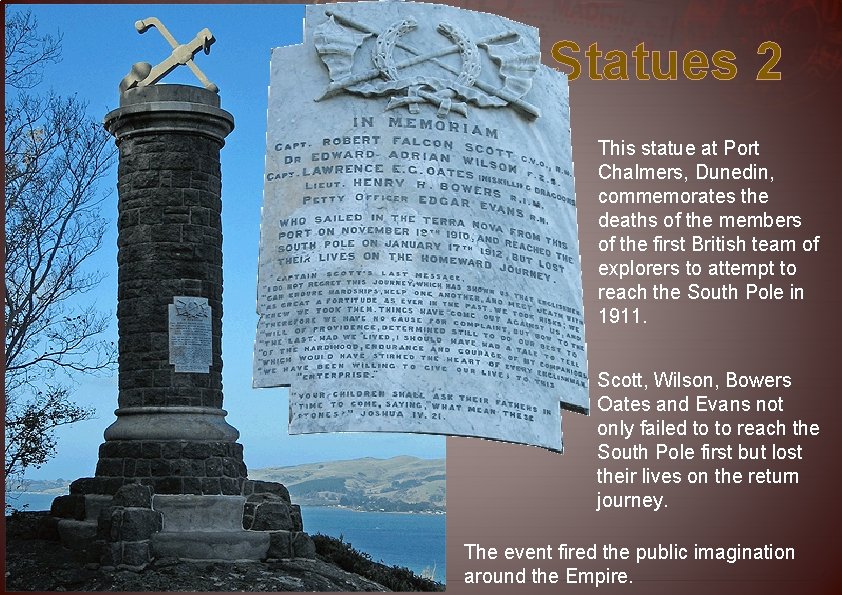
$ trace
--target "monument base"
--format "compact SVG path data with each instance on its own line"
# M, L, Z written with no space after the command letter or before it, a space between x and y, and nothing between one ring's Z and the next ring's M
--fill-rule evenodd
M300 508L290 502L288 491L282 484L244 479L240 495L181 494L154 494L153 486L140 483L126 483L114 490L114 494L79 493L80 488L103 487L107 478L96 477L77 480L71 487L72 494L55 498L50 516L43 519L39 532L42 537L56 539L75 552L86 562L97 562L106 567L140 569L156 558L175 558L194 561L260 561L272 558L315 558L315 545L303 530Z

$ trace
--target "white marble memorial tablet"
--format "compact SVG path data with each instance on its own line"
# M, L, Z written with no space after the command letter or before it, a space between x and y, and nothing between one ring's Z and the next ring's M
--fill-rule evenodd
M589 409L581 283L566 76L541 65L537 30L501 17L439 5L398 2L361 2L307 7L304 44L272 51L265 186L258 283L258 324L254 362L254 387L290 386L290 433L338 431L393 431L478 436L561 450L561 407L585 412Z
M169 305L169 349L170 357L169 362L175 366L175 372L202 373L208 373L212 363L212 344L211 309L206 298L179 296L174 296L174 303Z

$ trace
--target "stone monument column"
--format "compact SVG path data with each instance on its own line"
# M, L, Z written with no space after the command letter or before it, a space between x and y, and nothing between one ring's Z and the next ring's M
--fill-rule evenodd
M181 85L154 85L123 91L119 108L105 116L105 127L114 135L119 148L118 265L119 385L117 421L106 430L96 477L140 478L140 483L151 485L156 494L187 494L240 495L246 472L237 430L226 423L222 402L222 254L220 150L234 125L233 117L219 107L219 95L206 89Z
M158 556L197 559L254 559L313 556L313 543L303 531L300 509L291 503L287 489L279 483L248 480L238 431L225 421L222 385L222 252L220 151L235 122L221 107L216 89L152 84L121 90L120 107L106 115L104 124L119 146L118 193L118 283L119 387L117 419L105 432L94 477L78 479L71 484L70 495L56 498L44 529L70 547L107 566L139 568Z

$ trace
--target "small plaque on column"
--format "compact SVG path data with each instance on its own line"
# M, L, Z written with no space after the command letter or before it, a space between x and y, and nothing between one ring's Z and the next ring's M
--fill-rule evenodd
M175 372L198 373L208 373L212 363L212 348L211 309L206 298L179 296L175 296L173 304L169 305L169 343L170 363L175 365Z

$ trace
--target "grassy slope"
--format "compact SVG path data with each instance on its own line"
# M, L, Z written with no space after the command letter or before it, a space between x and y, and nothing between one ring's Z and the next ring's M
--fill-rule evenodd
M388 459L368 458L285 467L250 470L250 478L277 481L285 484L297 501L302 504L341 504L343 496L355 503L360 502L359 498L368 499L368 505L380 500L426 505L431 509L442 509L446 506L445 477L445 459L426 460L408 456L400 456Z

